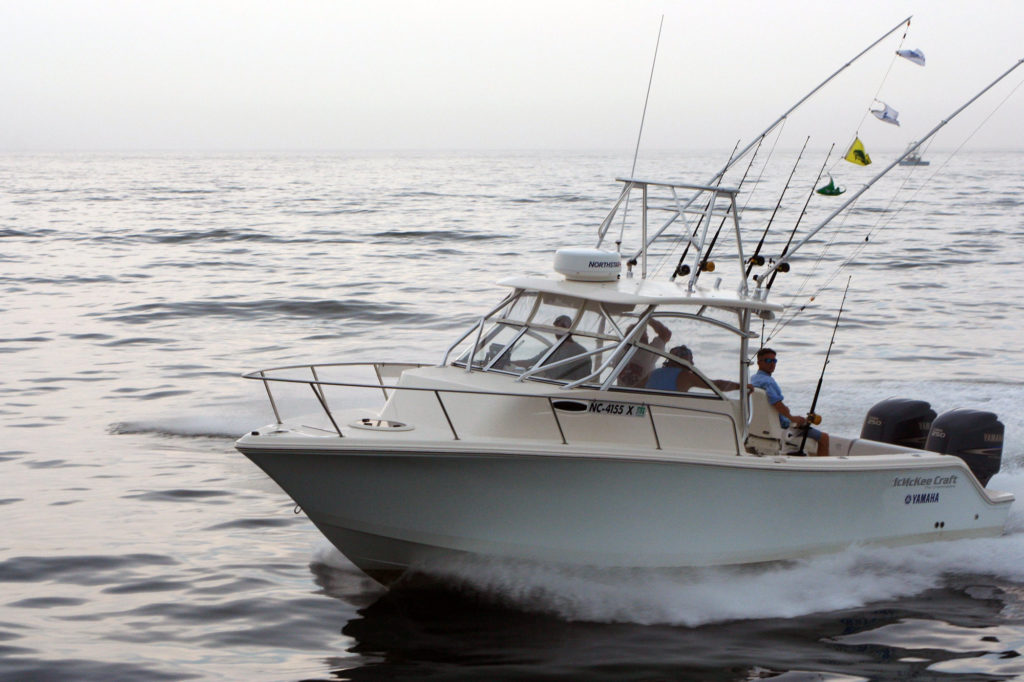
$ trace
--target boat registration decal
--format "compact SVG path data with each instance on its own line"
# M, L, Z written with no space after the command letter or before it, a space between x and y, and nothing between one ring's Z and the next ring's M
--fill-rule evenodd
M589 413L618 416L637 417L647 417L647 405L616 402L600 401L591 401L588 411Z

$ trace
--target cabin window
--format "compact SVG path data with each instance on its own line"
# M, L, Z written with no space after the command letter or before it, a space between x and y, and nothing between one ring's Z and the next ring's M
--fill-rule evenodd
M554 333L531 329L524 334L507 354L508 367L525 371L538 365L545 367L551 365L550 369L542 369L531 375L540 378L567 381L572 381L584 378L592 372L591 360L585 357L575 358L586 351L585 347L578 343L573 335L566 332Z
M740 373L737 336L732 330L704 321L711 318L712 313L705 309L704 320L696 320L691 317L666 312L655 316L658 325L649 324L644 335L636 340L637 349L624 369L619 373L613 385L622 388L674 392L681 391L697 395L718 395L709 385L709 381L726 394L738 390Z
M616 343L621 338L620 333L625 334L630 325L636 322L638 315L635 306L627 305L600 304L593 302L587 302L575 328L578 333L612 338Z
M566 321L571 325L576 321L579 310L580 300L544 294L532 317L529 321L531 325L560 326L560 321Z
M511 305L507 307L504 313L498 316L503 319L514 322L525 323L530 319L536 306L538 295L535 293L521 293Z
M485 334L474 358L473 368L482 368L487 366L498 357L505 354L507 346L512 343L520 333L522 327L506 324L496 324ZM503 368L500 359L493 366L498 369ZM465 358L461 358L464 363Z

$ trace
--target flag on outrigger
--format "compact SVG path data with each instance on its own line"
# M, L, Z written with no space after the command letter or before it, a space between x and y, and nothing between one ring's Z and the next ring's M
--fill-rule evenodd
M921 66L925 66L925 56L921 50L917 49L908 49L906 50L897 50L896 54L912 62Z
M830 179L828 184L817 189L816 193L827 196L837 196L842 194L846 191L845 188L840 187L835 184L833 179L830 174Z
M881 109L871 109L870 112L880 120L884 122L899 126L900 124L898 118L899 112L880 100L879 102L884 107Z
M850 148L844 158L844 159L852 163L863 166L871 164L870 156L867 153L864 146L859 137L856 137Z

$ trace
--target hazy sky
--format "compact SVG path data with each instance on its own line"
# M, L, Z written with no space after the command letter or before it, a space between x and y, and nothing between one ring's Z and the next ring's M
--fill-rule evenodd
M901 33L892 37L808 113L802 124L810 133L827 123L845 129L856 129L876 93L901 112L901 130L868 120L876 145L902 146L1024 55L1024 0L830 1L642 1L363 1L0 0L0 93L0 150L633 149L661 15L666 16L644 135L644 149L723 148L757 133L801 95L907 15L915 15L903 47L923 49L929 61L924 69L892 57ZM1024 91L1022 87L1000 108L972 142L974 147L1024 148ZM1024 78L1023 66L961 126L960 139L975 128Z

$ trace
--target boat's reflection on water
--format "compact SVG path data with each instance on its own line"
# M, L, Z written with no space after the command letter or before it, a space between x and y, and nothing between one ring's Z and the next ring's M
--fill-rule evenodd
M330 679L356 680L403 679L516 680L528 679L647 680L747 680L767 678L788 680L949 679L949 673L987 680L1019 679L1024 669L1019 650L1024 644L1024 617L1006 623L1007 610L1019 610L1020 599L1010 588L976 587L968 577L919 595L858 608L786 618L732 620L698 626L572 620L516 608L505 595L485 593L462 585L457 587L420 574L404 579L388 590L370 585L354 570L313 563L310 570L325 593L358 607L358 613L340 631L352 641L345 652L325 657ZM740 595L754 602L758 594Z

